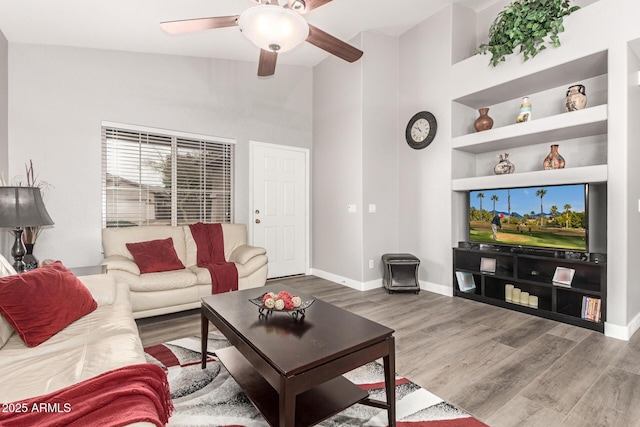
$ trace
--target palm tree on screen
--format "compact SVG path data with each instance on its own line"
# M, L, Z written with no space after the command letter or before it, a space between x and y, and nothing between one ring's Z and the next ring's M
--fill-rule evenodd
M552 219L553 219L557 216L558 212L558 207L556 205L552 205L550 209L550 214Z
M543 197L546 195L547 191L548 190L540 189L536 192L536 196L539 196L540 198L540 226L542 226L543 218Z
M569 226L569 215L570 209L573 207L569 204L565 204L564 206L566 218L566 227L568 230Z
M476 197L479 199L480 203L480 213L482 213L482 201L485 196L484 193L480 193L482 192L478 193Z
M491 196L491 200L493 201L493 209L494 215L496 212L496 203L499 199L499 197L495 194Z

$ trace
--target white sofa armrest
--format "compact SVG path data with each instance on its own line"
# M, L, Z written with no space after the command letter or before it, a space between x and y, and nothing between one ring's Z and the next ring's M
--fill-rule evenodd
M140 275L140 270L137 264L132 260L124 256L118 255L114 255L106 257L101 264L106 266L108 272L117 270L122 271L128 272L135 275Z
M234 262L240 264L246 264L248 261L257 256L266 254L266 249L264 248L247 245L242 245L232 251L229 261Z
M88 288L97 304L100 306L114 304L117 292L115 279L113 277L102 274L98 274L96 275L78 276L78 279Z

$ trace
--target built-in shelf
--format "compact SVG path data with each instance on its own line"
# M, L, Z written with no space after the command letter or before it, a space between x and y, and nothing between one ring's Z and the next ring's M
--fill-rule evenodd
M599 105L594 107L538 119L528 122L514 124L481 132L456 137L452 139L452 148L476 154L531 145L532 144L553 142L607 133L607 105Z
M453 79L462 83L454 87L454 91L468 92L471 86L484 83L488 86L460 96L454 95L453 101L467 106L476 109L500 103L514 98L514 94L532 94L548 89L606 74L608 69L608 52L605 50L565 62L549 68L496 84L493 77L499 78L501 70L486 66L489 58L482 55L478 55L453 67ZM477 76L478 70L482 70L483 75L476 78L470 78L470 76ZM537 64L533 64L529 69L534 69Z
M498 175L452 179L452 191L462 191L483 190L513 187L538 186L565 184L594 183L607 182L608 170L607 165L595 165L593 166L578 167L552 170L545 170L510 174L506 175Z

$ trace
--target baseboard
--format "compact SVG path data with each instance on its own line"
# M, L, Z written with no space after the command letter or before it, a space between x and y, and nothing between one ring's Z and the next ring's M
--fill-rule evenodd
M640 328L640 314L637 314L627 326L622 326L609 323L605 322L605 336L622 340L628 341Z
M382 279L378 279L366 282L360 282L320 270L316 269L311 269L310 274L360 291L366 291L383 287ZM419 281L420 287L423 290L446 296L453 297L453 290L450 286L442 285L425 281Z
M427 291L446 296L453 297L453 290L451 286L443 285L424 281L420 281L420 288Z
M382 280L376 280L368 282L361 282L330 273L317 269L311 269L310 274L321 278L327 280L352 288L360 291L364 291L382 287Z

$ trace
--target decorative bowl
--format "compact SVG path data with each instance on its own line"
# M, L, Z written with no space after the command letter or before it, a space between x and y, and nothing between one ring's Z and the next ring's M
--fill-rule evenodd
M289 313L292 317L296 318L300 317L304 317L306 309L314 303L316 299L311 299L306 301L302 301L300 305L292 309L277 309L274 307L270 308L266 306L263 302L264 298L268 293L264 293L260 297L248 300L258 307L259 315L267 315L273 312Z

